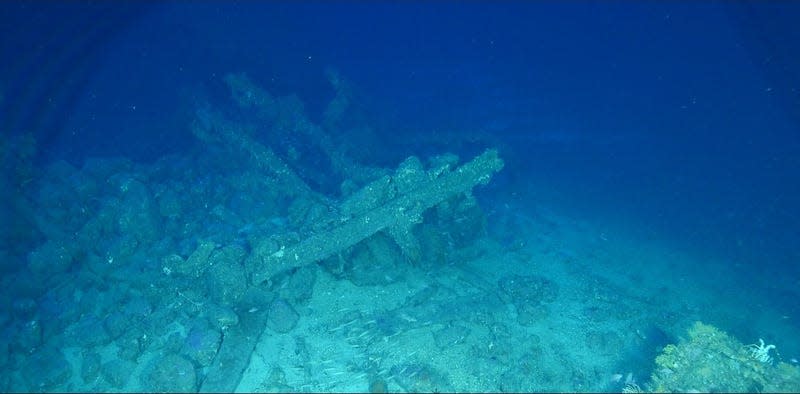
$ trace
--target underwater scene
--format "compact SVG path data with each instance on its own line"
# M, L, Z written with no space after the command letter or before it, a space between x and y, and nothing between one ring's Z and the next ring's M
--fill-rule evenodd
M0 289L0 392L799 392L800 388L800 28L800 2L732 1L6 1L0 2Z

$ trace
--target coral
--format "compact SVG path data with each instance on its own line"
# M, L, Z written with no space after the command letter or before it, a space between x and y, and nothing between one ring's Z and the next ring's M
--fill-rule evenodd
M667 345L656 359L656 367L648 388L656 392L761 392L768 391L795 392L800 391L800 368L782 362L775 366L770 363L769 351L775 345L754 345L746 346L726 333L710 325L697 322L688 330L688 337L679 343Z

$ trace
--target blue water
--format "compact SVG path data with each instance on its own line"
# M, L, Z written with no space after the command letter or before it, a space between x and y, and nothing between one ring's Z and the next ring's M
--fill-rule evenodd
M34 2L5 1L0 6L0 152L3 163L0 254L3 291L0 295L0 391L189 390L430 390L621 390L627 383L646 389L656 353L631 346L633 324L665 335L657 346L679 342L695 319L710 323L748 345L760 337L777 346L773 361L797 368L800 283L800 21L800 2L537 1L469 2L320 1ZM327 232L348 219L340 204L370 182L393 173L409 155L419 157L424 169L435 167L437 154L456 153L449 172L488 149L496 149L505 166L487 184L474 187L475 206L461 191L408 226L422 251L410 255L390 225L343 249L255 284L247 262ZM508 351L501 357L462 352L485 368L442 371L436 359L401 359L363 339L431 329L441 350L451 342L483 350L478 322L456 311L442 319L441 308L464 294L445 292L458 284L449 268L485 278L473 283L496 324L508 326ZM290 335L314 343L319 339L309 322L326 315L347 327L332 331L361 351L348 368L333 370L312 351L293 363L306 365L306 378L294 377L276 355L269 377L254 383L256 343L237 344L235 337ZM549 373L525 371L513 349L573 336L571 329L549 331L504 315L508 307L523 315L503 280L522 274L559 284L560 294L539 318L558 326L603 333L600 348L566 349L561 357L544 350L531 365L553 365ZM313 283L350 284L358 297L404 285L414 289L435 288L434 296L407 304L364 304L357 314L336 320L342 310L321 309ZM622 314L609 321L591 320L598 306L576 294L607 273L611 295L646 301L636 318ZM225 76L247 75L246 96L266 94L280 104L250 107L238 105ZM262 153L265 147L305 186L289 187ZM230 372L217 367L226 352L244 355ZM571 365L603 371L580 377L555 365ZM475 376L481 369L487 378L458 385L458 373ZM331 113L337 93L347 101L340 116ZM223 313L238 315L238 323L215 325ZM247 138L234 144L222 125ZM199 259L222 269L188 268ZM362 210L378 208L392 199L385 196ZM633 369L630 355L651 367ZM224 375L234 386L213 386ZM213 136L198 139L197 126Z

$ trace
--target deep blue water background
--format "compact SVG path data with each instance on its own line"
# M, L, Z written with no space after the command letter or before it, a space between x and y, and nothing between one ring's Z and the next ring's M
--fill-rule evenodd
M497 196L513 193L520 200L549 199L590 218L610 221L654 237L666 238L713 258L752 266L753 271L797 275L800 258L800 159L800 29L792 24L800 19L799 2L393 2L65 2L3 2L1 19L2 132L33 132L39 142L39 163L65 159L78 166L91 156L124 156L147 163L167 154L184 152L196 143L187 127L191 114L191 98L202 90L222 90L221 75L242 70L274 94L297 93L315 120L333 94L322 70L333 65L365 95L377 129L407 143L374 158L391 167L408 155L439 152L441 147L414 145L414 141L433 132L490 131L505 144L500 150L508 165L490 187Z

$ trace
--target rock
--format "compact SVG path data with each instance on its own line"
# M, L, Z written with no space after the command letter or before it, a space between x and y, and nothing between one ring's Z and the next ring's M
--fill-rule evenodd
M95 316L89 315L80 320L69 328L69 335L68 337L72 343L70 344L85 347L90 347L108 344L112 339L104 327L103 322Z
M135 362L118 359L114 359L103 364L101 370L103 378L114 388L121 389L126 385L136 367Z
M231 245L214 252L209 259L209 267L205 273L205 277L210 297L215 301L225 305L232 305L238 302L247 289L247 276L242 262L247 252L241 246L235 245Z
M158 208L150 192L145 184L136 180L130 178L123 181L120 185L120 189L123 199L118 208L118 217L117 222L119 234L124 234L135 239L139 243L147 244L158 239L161 233L162 227L161 219L158 213Z
M306 266L298 269L290 276L286 280L286 284L280 288L279 293L280 298L284 299L294 305L300 305L309 301L313 295L313 291L316 275L317 266Z
M463 343L470 332L468 328L458 325L449 325L433 333L434 341L437 347L441 350L445 350L450 348L453 346Z
M397 247L397 243L384 234L376 234L353 248L353 252L349 259L351 266L346 268L347 278L357 286L364 286L387 285L395 282L401 277L406 267L401 250Z
M35 351L42 343L43 338L42 335L42 327L38 320L31 320L21 325L14 338L12 345L13 349L22 353L29 354Z
M222 340L222 336L220 332L212 328L208 323L202 321L195 324L189 331L185 339L182 353L187 357L201 366L206 367L210 365L218 351Z
M101 362L101 356L97 353L92 351L90 352L85 352L82 357L81 372L81 376L85 384L89 384L97 380L100 374Z
M178 260L171 257L170 264L175 264L175 267L168 267L177 273L195 278L199 278L202 274L209 266L209 259L216 246L215 242L206 241L200 243L191 255L185 260ZM168 262L163 262L161 263L165 264Z
M136 361L143 352L145 345L145 333L140 327L132 327L120 336L115 342L118 347L117 356L123 360Z
M395 382L407 392L444 392L453 391L453 387L445 375L428 364L414 363L410 364L397 364L391 368L391 372L394 377Z
M33 299L29 298L20 298L14 300L12 304L12 310L15 317L22 320L28 320L33 318L36 312L37 308L37 303Z
M47 347L38 351L29 357L22 369L21 374L30 391L58 391L59 386L67 382L72 376L72 367L68 362L60 350L51 347Z
M499 286L511 299L517 311L517 320L520 325L525 326L532 326L547 317L551 310L545 305L554 301L558 297L559 288L556 283L544 277L536 275L510 275L504 277L499 280Z
M107 316L103 321L103 324L106 330L113 339L117 339L118 338L125 333L127 329L131 326L131 322L130 318L121 312L117 311L114 311Z
M546 305L538 304L517 303L516 305L517 315L517 322L521 325L527 327L531 327L545 319L550 314L550 310Z
M73 250L69 248L63 243L52 240L46 242L28 254L28 266L32 273L38 277L47 277L56 273L66 272L73 262Z
M156 197L159 212L162 217L170 219L178 218L182 212L182 207L179 194L175 191L171 189L167 189Z
M213 304L209 304L205 312L205 317L212 326L223 331L232 326L239 324L239 316L230 308Z
M292 330L296 325L299 319L299 315L297 313L288 302L282 299L276 299L270 306L268 314L267 327L278 333L286 333Z
M149 301L144 297L140 296L136 296L129 299L125 304L122 310L125 314L129 315L134 318L138 319L142 319L147 317L151 315L153 311L153 308Z
M168 354L161 357L154 358L148 365L140 378L143 391L170 392L195 392L198 390L196 373L192 364L189 360L176 354Z
M512 299L515 304L520 303L528 303L532 304L541 303L548 303L554 301L558 294L558 285L554 282L541 276L535 275L510 275L500 279L499 284L500 288L506 292Z

